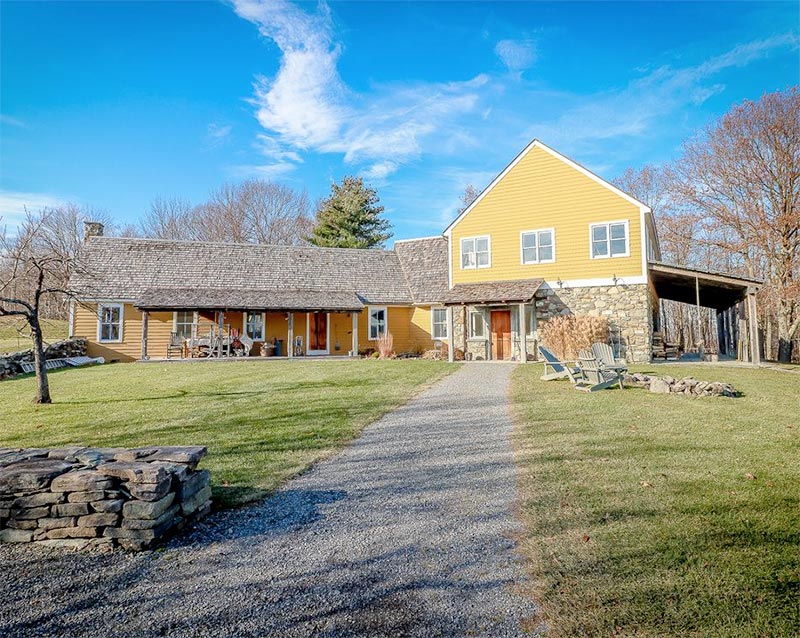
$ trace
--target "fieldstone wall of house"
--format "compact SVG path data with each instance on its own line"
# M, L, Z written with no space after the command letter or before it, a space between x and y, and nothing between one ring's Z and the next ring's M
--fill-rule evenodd
M206 453L206 447L190 446L186 447L157 447L126 449L71 448L49 449L0 449L0 543L37 543L50 546L122 548L135 551L150 548L172 533L209 512L211 491L209 471L197 469L197 464Z
M537 325L557 315L576 314L605 317L609 320L612 342L619 345L620 356L625 358L630 362L649 362L650 356L652 331L649 290L646 284L636 285L620 285L614 286L581 287L557 289L544 288L539 291L535 302L537 317Z
M86 338L75 338L57 342L49 345L45 349L45 358L50 359L69 358L73 357L86 356L88 344ZM34 359L33 349L26 350L0 357L0 380L22 373L22 368L20 364L23 362L32 362Z

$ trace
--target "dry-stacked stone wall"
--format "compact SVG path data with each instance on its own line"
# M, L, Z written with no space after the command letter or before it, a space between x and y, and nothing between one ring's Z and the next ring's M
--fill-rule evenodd
M84 338L75 338L57 342L49 345L45 349L45 359L58 359L85 356L87 356L87 340ZM29 349L0 357L0 380L9 377L17 375L22 373L21 363L34 361L33 349Z
M47 545L83 548L95 546L111 548L117 546L130 550L146 549L210 511L211 486L208 470L196 468L206 451L204 446L156 447L129 449L68 448L54 449L0 449L0 542L26 543L33 542Z

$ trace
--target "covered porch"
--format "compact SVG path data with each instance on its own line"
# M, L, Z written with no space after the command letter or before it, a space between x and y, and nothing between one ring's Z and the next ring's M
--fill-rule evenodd
M707 344L702 344L699 358L706 354L757 364L761 361L757 314L756 293L761 284L758 280L689 268L669 265L652 261L648 266L650 282L655 299L653 306L653 327L655 336L660 334L663 327L661 314L659 310L660 300L664 299L692 305L697 309L696 318L700 321L700 308L710 308L715 311L717 344L713 352L702 351Z
M357 356L359 339L359 316L364 307L355 293L348 291L202 289L160 289L148 289L135 304L142 316L141 360L164 359L216 359L254 357ZM168 327L168 337L165 342L163 334Z

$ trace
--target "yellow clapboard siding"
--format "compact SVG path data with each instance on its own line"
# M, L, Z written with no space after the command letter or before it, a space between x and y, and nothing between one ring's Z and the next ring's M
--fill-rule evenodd
M451 229L453 283L542 278L552 281L642 276L641 211L638 207L541 148L533 147L470 212ZM602 259L590 259L590 223L628 220L630 256ZM525 265L521 263L520 232L548 228L555 229L556 259L554 263ZM491 268L461 269L460 239L488 234L491 238Z
M387 329L393 335L395 353L400 353L431 349L433 344L430 332L430 307L394 306L388 306ZM376 341L369 339L368 325L369 317L368 307L359 316L358 326L359 350L377 347Z

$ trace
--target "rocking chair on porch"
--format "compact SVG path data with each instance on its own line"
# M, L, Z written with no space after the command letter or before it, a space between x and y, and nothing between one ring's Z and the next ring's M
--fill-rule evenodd
M171 332L167 347L167 359L171 359L176 352L181 359L183 356L184 342L183 338L179 336L177 332Z

